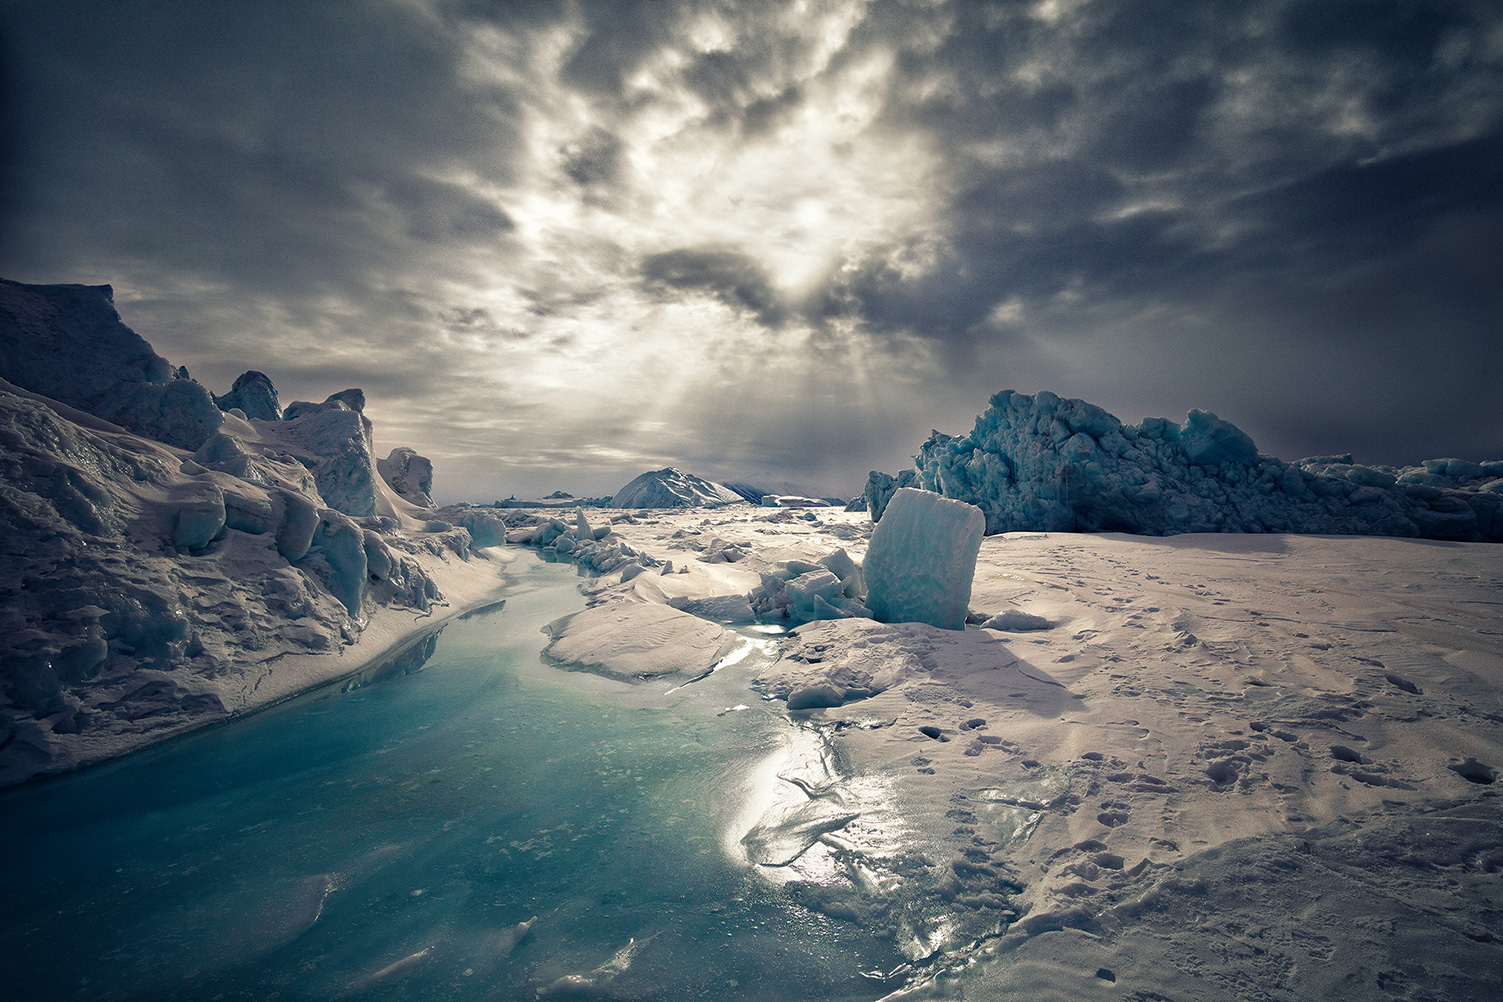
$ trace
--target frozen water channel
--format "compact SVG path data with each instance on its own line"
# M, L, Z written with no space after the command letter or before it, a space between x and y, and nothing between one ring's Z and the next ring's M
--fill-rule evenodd
M791 743L790 724L747 689L755 656L672 691L672 682L629 685L541 663L542 625L583 606L571 567L517 564L523 578L504 608L449 625L420 671L329 690L76 776L1 795L0 978L7 998L174 999L532 999L542 997L689 999L872 999L885 991L857 972L891 969L903 960L893 942L800 907L735 850L766 762Z

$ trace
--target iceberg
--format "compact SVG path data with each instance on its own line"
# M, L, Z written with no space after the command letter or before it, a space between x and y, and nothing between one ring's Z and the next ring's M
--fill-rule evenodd
M894 476L873 471L865 490L872 521L882 520L887 499L908 484L980 507L988 534L1016 531L1116 531L1149 535L1213 532L1272 532L1404 536L1469 541L1503 541L1503 463L1441 459L1401 468L1363 466L1346 456L1321 456L1290 463L1259 453L1252 439L1236 426L1205 410L1192 410L1182 424L1155 417L1129 427L1098 406L1046 392L1030 395L1007 390L994 395L968 435L952 436L933 431L916 458L915 468Z
M867 589L866 603L874 619L886 623L915 622L952 630L964 630L977 557L985 526L984 514L976 506L912 488L900 488L892 495L873 534L863 566Z

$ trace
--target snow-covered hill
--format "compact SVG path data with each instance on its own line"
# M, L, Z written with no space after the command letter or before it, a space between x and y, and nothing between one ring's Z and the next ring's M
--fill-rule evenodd
M668 508L722 505L743 502L745 497L726 486L670 467L642 474L616 492L610 501L614 508Z

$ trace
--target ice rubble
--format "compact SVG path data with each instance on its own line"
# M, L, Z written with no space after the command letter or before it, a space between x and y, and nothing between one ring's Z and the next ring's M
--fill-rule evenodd
M613 507L630 509L639 508L665 508L731 504L744 501L743 496L726 486L670 467L642 474L616 492L611 501Z
M872 536L863 568L868 589L867 602L874 618L882 622L917 622L952 630L964 630L976 561L985 526L984 516L976 506L927 492L904 487L893 494Z
M916 467L895 477L873 471L864 495L874 521L896 489L909 484L977 505L984 512L987 534L1021 530L1068 531L1117 531L1153 535L1205 532L1277 532L1406 536L1474 541L1503 541L1503 461L1479 463L1443 458L1404 468L1355 465L1350 455L1319 457L1289 463L1260 454L1247 434L1211 413L1194 409L1180 425L1157 417L1129 427L1098 406L1046 392L1033 395L1004 391L996 394L969 434L957 437L933 432L916 458Z
M24 286L0 282L0 320L19 348L5 355L5 372L34 384L27 388L0 378L0 704L0 785L104 758L198 724L244 710L349 670L338 658L321 669L288 668L287 655L334 653L358 637L379 609L392 606L425 615L442 596L430 570L470 558L472 546L499 543L505 527L496 513L457 511L447 522L389 492L375 475L360 391L338 393L321 405L293 404L287 421L245 419L245 392L204 437L167 436L185 447L148 439L154 420L177 420L167 405L143 412L121 410L119 400L148 401L147 391L111 388L99 363L61 377L44 364L47 343L53 360L105 359L137 387L182 386L212 407L207 390L181 377L166 385L147 379L173 370L113 312L107 287ZM41 387L66 394L100 416L44 395ZM274 402L274 387L262 380L237 380L238 389L259 385Z
M31 285L0 279L0 378L109 421L135 433L185 449L195 450L220 428L222 417L208 390L152 350L151 345L123 323L115 309L111 286Z

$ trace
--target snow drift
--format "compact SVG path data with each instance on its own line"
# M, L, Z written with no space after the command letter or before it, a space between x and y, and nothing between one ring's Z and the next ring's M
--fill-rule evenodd
M1193 410L1181 425L1156 417L1129 427L1098 406L1044 392L1032 396L1005 390L994 396L968 436L932 433L916 458L915 468L894 477L874 471L865 491L867 504L874 521L896 489L911 485L974 504L984 512L987 534L1015 531L1118 531L1150 535L1209 532L1270 532L1404 536L1469 541L1503 541L1503 461L1479 463L1443 458L1404 468L1355 465L1350 455L1309 458L1292 464L1259 453L1250 436L1206 410Z

